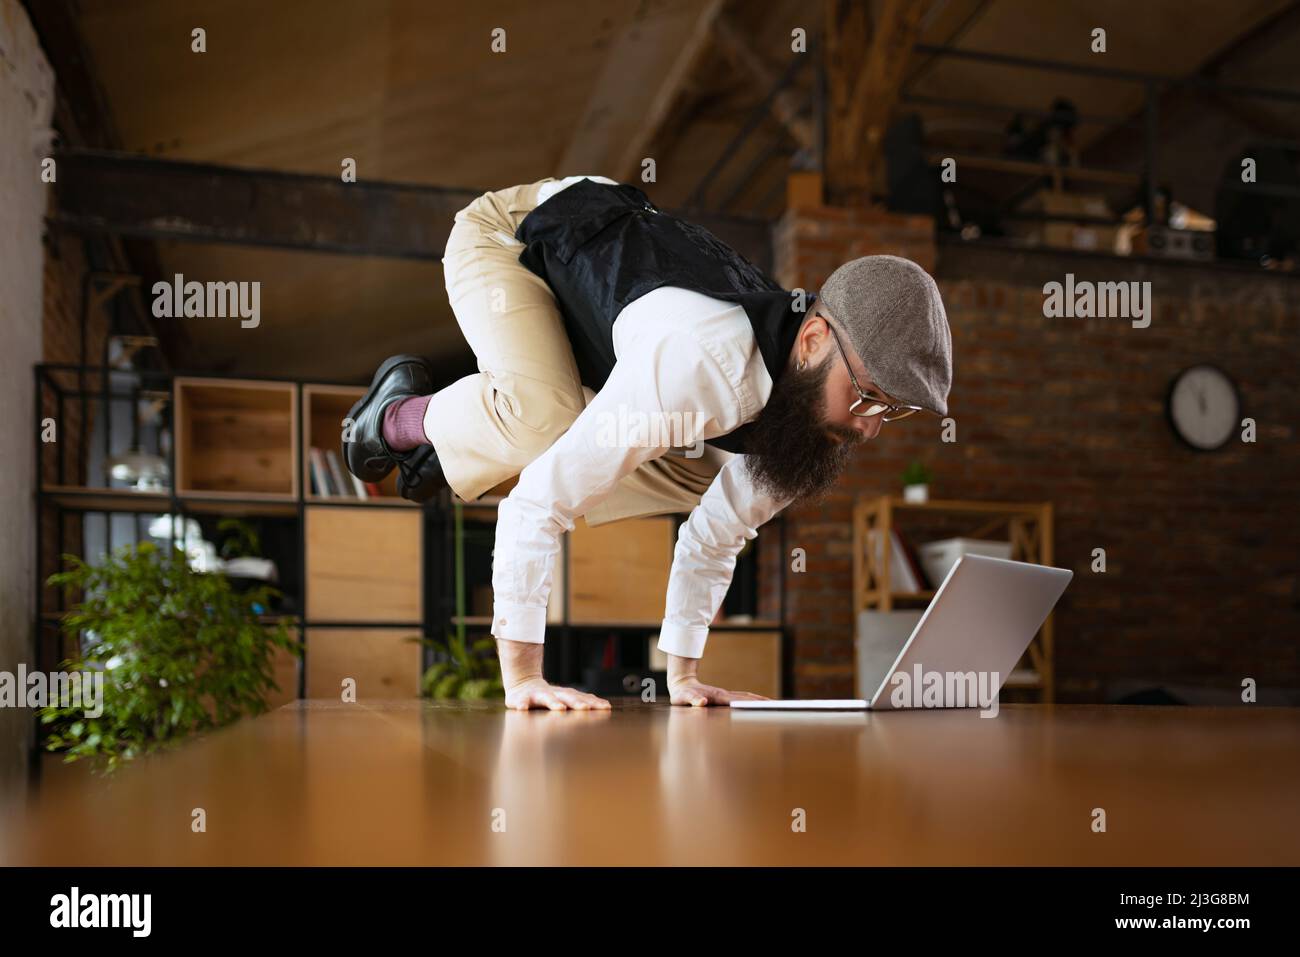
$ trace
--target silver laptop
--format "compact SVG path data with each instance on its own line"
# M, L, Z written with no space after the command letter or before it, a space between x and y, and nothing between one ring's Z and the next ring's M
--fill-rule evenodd
M996 696L1073 577L1072 570L976 555L962 555L954 564L909 636L898 646L877 647L860 659L860 687L876 689L869 699L732 701L733 710L815 710L986 707Z

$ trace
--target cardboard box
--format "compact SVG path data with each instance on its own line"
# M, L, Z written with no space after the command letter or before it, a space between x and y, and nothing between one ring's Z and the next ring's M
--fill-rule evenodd
M1032 243L1050 247L1105 252L1114 251L1119 226L1071 223L1066 221L1046 222L1012 221L1009 230L1012 234L1028 240ZM1112 215L1105 197L1044 189L1024 201L1017 210L1025 213L1051 215L1081 215L1093 217L1108 217Z
M974 554L1003 559L1011 559L1012 547L1011 542L991 540L980 540L965 538L951 538L923 544L917 548L919 558L933 588L937 589L942 583L961 555Z

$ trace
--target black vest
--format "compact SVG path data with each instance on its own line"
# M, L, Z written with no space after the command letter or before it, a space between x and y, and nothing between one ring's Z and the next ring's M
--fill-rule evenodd
M563 189L527 214L515 236L526 244L519 261L546 282L556 296L584 385L599 391L614 367L613 324L623 307L662 285L680 287L744 307L766 368L775 383L785 366L805 312L795 311L796 299L745 258L703 228L657 210L642 191L628 184L611 185L583 179ZM747 424L707 442L728 451L743 453ZM805 298L805 307L813 302L811 294Z

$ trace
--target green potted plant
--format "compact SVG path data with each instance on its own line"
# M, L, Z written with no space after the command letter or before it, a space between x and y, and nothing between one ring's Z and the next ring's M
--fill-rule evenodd
M504 687L493 639L481 638L471 643L456 634L448 634L444 642L417 636L409 639L433 647L438 658L424 673L421 684L422 696L438 700L479 700L504 698Z
M49 584L77 592L83 597L62 620L62 628L77 653L60 666L67 671L103 671L101 713L92 719L85 709L61 705L41 708L40 721L48 729L43 745L48 751L65 751L65 763L87 758L109 772L131 759L268 709L266 694L278 687L272 674L275 649L301 654L288 619L269 624L262 619L276 590L263 586L236 593L226 576L193 571L180 548L170 554L149 542L120 548L93 567L75 556L64 556L67 570L50 576Z
M922 503L928 501L928 488L933 476L931 472L922 462L913 460L906 468L903 474L904 496L905 501Z

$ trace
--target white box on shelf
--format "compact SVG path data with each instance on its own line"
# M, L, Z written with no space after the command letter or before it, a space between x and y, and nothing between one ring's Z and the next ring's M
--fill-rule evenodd
M1012 547L1011 542L972 539L966 538L951 538L932 542L920 545L917 550L920 560L933 588L937 589L962 554L972 554L1004 559L1011 559Z

